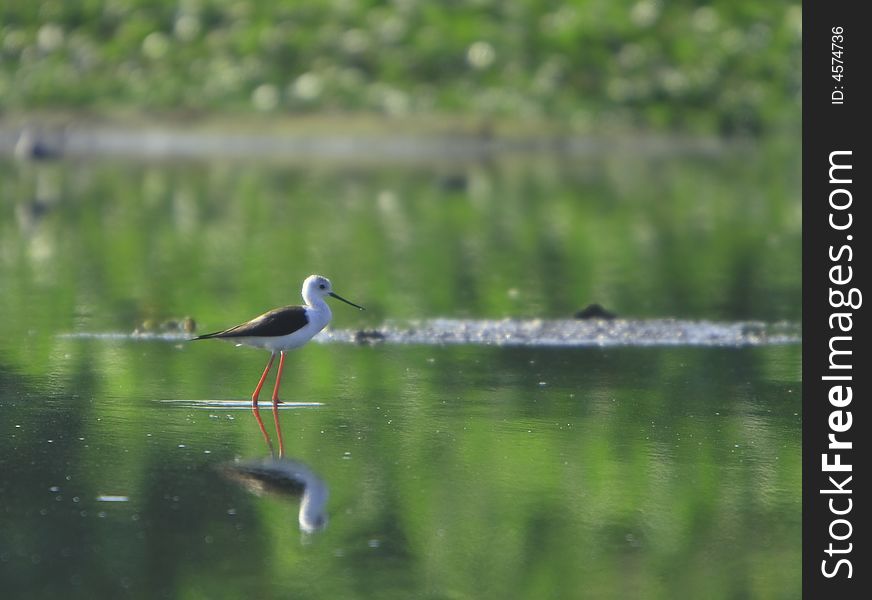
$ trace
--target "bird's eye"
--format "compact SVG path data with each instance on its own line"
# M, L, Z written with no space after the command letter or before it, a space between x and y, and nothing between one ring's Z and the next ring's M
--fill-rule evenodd
M319 285L319 288L323 290L324 289L326 289L326 285L322 283L322 284Z

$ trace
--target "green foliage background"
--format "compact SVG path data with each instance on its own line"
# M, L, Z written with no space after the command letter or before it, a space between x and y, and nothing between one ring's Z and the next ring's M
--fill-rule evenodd
M555 121L574 130L641 128L723 134L758 134L797 129L800 111L801 3L791 1L758 2L753 0L704 2L629 1L472 0L320 1L258 0L227 2L208 0L45 0L9 0L0 7L0 112L60 108L101 112L125 109L191 114L248 112L337 114L350 112L419 119L451 114L479 122Z

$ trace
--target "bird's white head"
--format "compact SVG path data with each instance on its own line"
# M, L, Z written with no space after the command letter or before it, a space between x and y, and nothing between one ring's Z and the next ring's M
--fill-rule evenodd
M331 296L359 309L364 311L364 308L349 301L333 292L332 283L325 277L313 274L306 278L303 283L302 290L302 296L308 305L313 306L322 303L327 296Z
M328 278L318 275L311 275L303 281L302 291L302 295L305 301L310 304L316 299L323 299L332 292L332 284Z

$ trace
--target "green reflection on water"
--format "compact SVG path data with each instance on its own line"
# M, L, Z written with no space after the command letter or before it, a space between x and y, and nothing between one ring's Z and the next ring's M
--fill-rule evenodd
M281 411L287 453L315 469L331 488L328 529L303 540L294 501L256 497L221 476L216 467L229 459L262 457L267 451L249 411L204 410L162 400L244 399L254 386L267 354L225 345L70 339L58 332L130 331L144 320L193 316L205 331L226 326L274 305L297 301L299 283L310 271L330 275L339 293L369 307L365 314L338 304L333 314L336 327L366 327L387 319L441 316L564 316L593 301L625 315L774 320L799 318L799 187L777 152L690 160L621 158L576 165L494 163L451 169L289 167L242 164L2 164L0 376L0 498L0 577L11 596L264 597L496 597L793 598L800 592L800 347L746 349L563 349L312 345L290 354L283 387L285 401L324 402L322 407ZM98 502L100 495L127 496L127 502Z

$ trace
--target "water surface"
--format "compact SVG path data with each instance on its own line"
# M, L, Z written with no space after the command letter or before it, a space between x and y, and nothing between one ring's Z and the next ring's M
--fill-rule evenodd
M696 157L671 154L391 166L237 162L141 162L91 158L47 163L0 163L0 412L0 580L10 597L340 597L795 598L800 592L801 485L799 178L789 151L761 149ZM364 314L337 303L332 334L289 355L283 379L280 419L285 458L312 471L328 490L325 527L300 527L300 486L278 494L226 474L233 466L262 464L271 453L247 402L268 355L219 342L187 343L176 325L189 316L201 332L229 326L274 306L297 302L300 281L313 271L330 276L338 293L369 308ZM618 344L596 343L598 335L627 333L626 324L670 323L725 336L731 343L642 343L631 334ZM591 343L499 343L500 323L516 335L595 333ZM615 322L572 321L572 313L595 301L620 316ZM399 339L414 321L444 338ZM259 410L274 450L277 442L271 406ZM389 335L356 343L360 330Z

